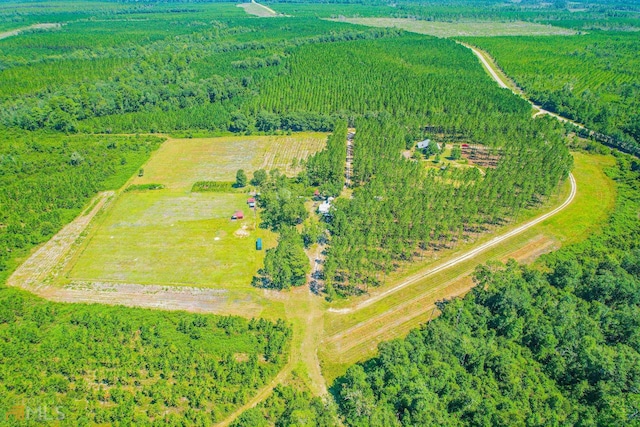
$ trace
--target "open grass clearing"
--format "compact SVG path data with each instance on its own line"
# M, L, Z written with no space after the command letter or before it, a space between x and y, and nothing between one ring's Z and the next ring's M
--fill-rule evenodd
M136 185L141 184L160 183L171 189L189 191L194 183L198 181L234 181L237 169L244 169L250 179L253 171L261 168L271 170L276 168L291 176L298 172L301 168L292 166L292 160L304 159L325 147L327 134L319 133L301 133L284 136L237 136L213 138L168 139L144 167L144 176L134 178L130 184Z
M147 192L129 192L123 194L90 239L89 244L68 275L70 281L112 281L128 283L167 285L190 285L229 288L249 286L253 275L261 267L264 251L255 251L255 238L262 238L266 249L275 245L276 236L268 231L257 227L259 219L246 205L246 194L199 193L185 194L173 191L156 190ZM244 210L246 217L242 220L230 220L231 214L237 210Z
M297 173L297 162L324 147L326 134L307 133L285 136L230 137L194 139L168 139L144 167L143 177L133 177L128 185L161 184L166 188L152 191L134 191L122 192L113 206L102 216L69 266L62 284L111 282L125 284L184 286L195 286L244 292L250 297L258 292L250 283L263 261L265 250L276 244L277 235L259 227L259 214L247 206L248 192L225 192L191 193L191 188L196 181L234 181L237 169L244 169L250 177L251 172L259 168L272 169L277 168L289 174ZM239 210L244 211L245 219L231 220L232 213ZM257 238L263 238L264 251L257 251L254 246Z
M416 33L425 34L443 38L467 36L508 36L531 35L575 35L576 31L564 28L522 21L504 22L476 21L447 22L418 20L405 18L340 18L335 21L375 27L393 27Z

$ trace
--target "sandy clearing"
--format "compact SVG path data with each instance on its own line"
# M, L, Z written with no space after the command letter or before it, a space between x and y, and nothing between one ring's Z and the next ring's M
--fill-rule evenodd
M238 4L237 7L244 9L246 13L252 15L260 17L275 17L280 15L277 12L270 8L266 6L256 2L252 0L250 3L246 3Z

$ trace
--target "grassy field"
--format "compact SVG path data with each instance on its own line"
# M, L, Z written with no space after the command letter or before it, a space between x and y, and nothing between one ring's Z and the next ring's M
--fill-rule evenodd
M335 21L377 27L396 27L411 32L430 35L443 38L465 36L505 36L528 35L572 35L577 33L569 29L521 21L507 22L471 21L463 22L445 22L429 21L400 18L342 18Z
M555 216L508 240L504 243L462 263L417 282L366 307L348 314L326 313L324 319L325 337L319 351L323 374L329 383L338 376L344 373L347 367L358 361L364 360L374 355L380 342L404 336L412 329L424 323L438 314L433 303L441 299L464 294L472 284L470 275L478 264L493 260L505 261L510 257L526 263L532 261L542 254L563 245L583 240L602 224L613 207L615 199L615 189L612 181L603 171L614 163L612 156L599 156L574 153L575 166L574 173L579 188L573 203ZM412 265L387 280L387 285L376 292L381 292L421 270L439 264L440 260L432 260L425 263ZM560 204L568 193L568 182L555 199L550 201L551 205ZM519 223L542 212L538 210L524 214ZM441 254L441 260L465 249L461 246L450 253ZM351 299L346 304L354 305L363 300ZM492 233L476 243L493 237ZM548 205L542 210L549 211Z
M277 168L291 176L301 170L298 166L292 168L292 159L303 159L325 147L326 134L318 133L301 133L288 136L257 136L183 139L170 139L162 146L145 167L144 176L135 178L131 184L161 183L169 189L189 191L194 183L198 181L234 181L237 169L244 169L250 178L252 172L260 168L271 170Z
M190 285L231 289L250 289L251 278L261 266L265 251L255 251L255 238L262 237L265 249L276 245L276 235L258 227L259 217L245 204L249 193L191 193L191 187L195 181L234 181L236 169L244 168L250 177L252 171L259 168L271 169L276 168L293 174L292 160L304 158L323 147L325 138L324 134L302 134L292 136L236 137L201 139L169 139L144 167L144 177L135 177L129 184L159 183L165 185L165 189L123 192L90 233L84 247L72 264L65 280L72 282L111 282L164 285ZM244 220L231 220L231 215L237 210L244 210Z

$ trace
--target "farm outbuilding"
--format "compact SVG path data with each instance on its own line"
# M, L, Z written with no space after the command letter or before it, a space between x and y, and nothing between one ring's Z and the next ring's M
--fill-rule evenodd
M261 249L262 251L262 239L260 238L259 237L256 241L256 250L260 251Z
M323 215L327 215L330 213L331 205L332 207L331 202L335 199L332 197L328 197L323 203L319 205L318 210L319 213Z
M243 211L239 210L235 212L234 213L231 218L233 220L235 220L244 219L244 215Z
M252 197L247 200L247 203L250 208L254 208L256 203L256 202L255 198Z

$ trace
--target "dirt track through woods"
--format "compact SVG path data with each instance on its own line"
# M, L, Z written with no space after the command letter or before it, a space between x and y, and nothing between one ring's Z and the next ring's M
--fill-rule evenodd
M476 47L460 42L459 43L472 51L476 55L483 65L486 70L497 84L502 88L510 89L513 93L528 101L535 110L533 117L536 117L542 115L548 115L555 118L560 121L570 123L581 129L587 129L585 126L570 119L549 111L536 104L526 97L523 91L513 82L513 87L508 86L501 76L498 73L499 67L493 62L488 60L488 54ZM503 73L506 79L506 74Z
M21 34L21 33L34 30L46 30L53 29L61 27L61 24L57 23L42 23L40 24L36 24L26 27L16 29L0 33L0 40L3 39Z
M428 277L436 273L452 267L473 257L497 245L514 236L518 235L558 213L568 206L574 200L577 190L575 178L570 174L571 191L567 199L559 206L551 211L536 218L516 228L470 250L431 269L409 278L395 286L380 293L352 307L339 309L331 308L328 311L332 313L341 314L345 314L362 309L404 288Z

